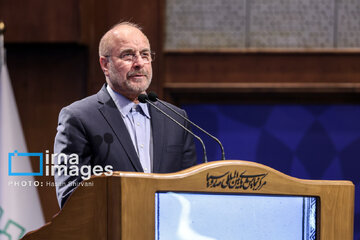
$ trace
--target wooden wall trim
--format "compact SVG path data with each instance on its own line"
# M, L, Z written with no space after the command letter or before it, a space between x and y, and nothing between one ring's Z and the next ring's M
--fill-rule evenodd
M200 82L192 83L187 83L183 82L177 83L169 82L164 84L164 88L171 91L186 92L234 92L244 93L259 92L267 92L282 93L299 92L316 93L320 92L329 93L360 93L360 83L319 83L315 82L311 83L239 83L241 82L234 83L230 83L222 82L218 83L208 82L198 83Z
M321 53L328 54L345 54L343 53L349 54L353 53L354 54L360 54L360 48L315 48L311 49L307 48L297 48L299 49L291 48L249 48L245 49L233 48L220 48L218 49L167 49L162 52L165 54L186 54L193 53L191 54L202 53L236 53L234 54L242 53L246 54L251 53L264 53L262 54L271 53L276 53L291 54L295 53L302 54L314 53L323 54Z

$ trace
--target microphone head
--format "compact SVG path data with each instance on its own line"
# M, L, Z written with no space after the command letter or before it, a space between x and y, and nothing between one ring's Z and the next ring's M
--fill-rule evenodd
M139 102L144 103L146 103L146 101L148 98L149 97L145 94L140 94L138 97Z
M104 139L105 143L109 144L113 143L113 138L112 134L108 133L105 133L104 135Z
M157 94L154 92L150 92L148 95L149 100L153 102L156 102L158 98Z

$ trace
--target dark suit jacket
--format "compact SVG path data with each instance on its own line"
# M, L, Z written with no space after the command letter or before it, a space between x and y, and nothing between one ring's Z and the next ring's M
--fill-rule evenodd
M106 89L106 84L98 93L76 102L62 109L59 115L59 121L54 146L54 153L62 153L68 155L75 153L79 156L79 167L86 165L90 166L99 165L103 167L107 165L113 166L113 171L130 171L143 172L143 170L130 136L121 116L119 111ZM153 143L153 172L158 173L164 173L175 172L192 166L196 164L196 156L195 147L192 136L149 104L149 109L151 120ZM58 201L61 208L68 197L75 189L74 184L67 184L82 181L81 176L65 176L61 170L55 170L55 178ZM182 119L161 105L162 104L154 103L161 109L166 112L188 128L188 124ZM64 163L62 158L58 157L59 165L71 165ZM177 111L186 116L185 111L173 106Z

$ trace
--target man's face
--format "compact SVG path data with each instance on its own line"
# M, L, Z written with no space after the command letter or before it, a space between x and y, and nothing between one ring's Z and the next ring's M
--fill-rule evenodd
M143 56L150 53L150 45L148 40L142 32L135 28L123 26L113 32L113 40L111 44L111 55L106 57L101 57L100 61L103 61L102 66L104 72L107 77L107 81L111 88L117 92L130 99L133 100L141 93L145 92L151 83L152 75L152 70L151 61L147 62ZM127 56L136 55L132 60L129 60Z

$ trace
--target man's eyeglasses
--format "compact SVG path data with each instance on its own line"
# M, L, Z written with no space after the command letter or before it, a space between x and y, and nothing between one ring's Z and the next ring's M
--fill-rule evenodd
M128 63L132 63L136 61L138 57L139 56L140 56L144 63L149 63L155 60L155 52L146 51L140 52L137 54L139 52L129 51L123 51L119 56L115 56L124 61ZM109 57L112 55L107 55L103 57Z

